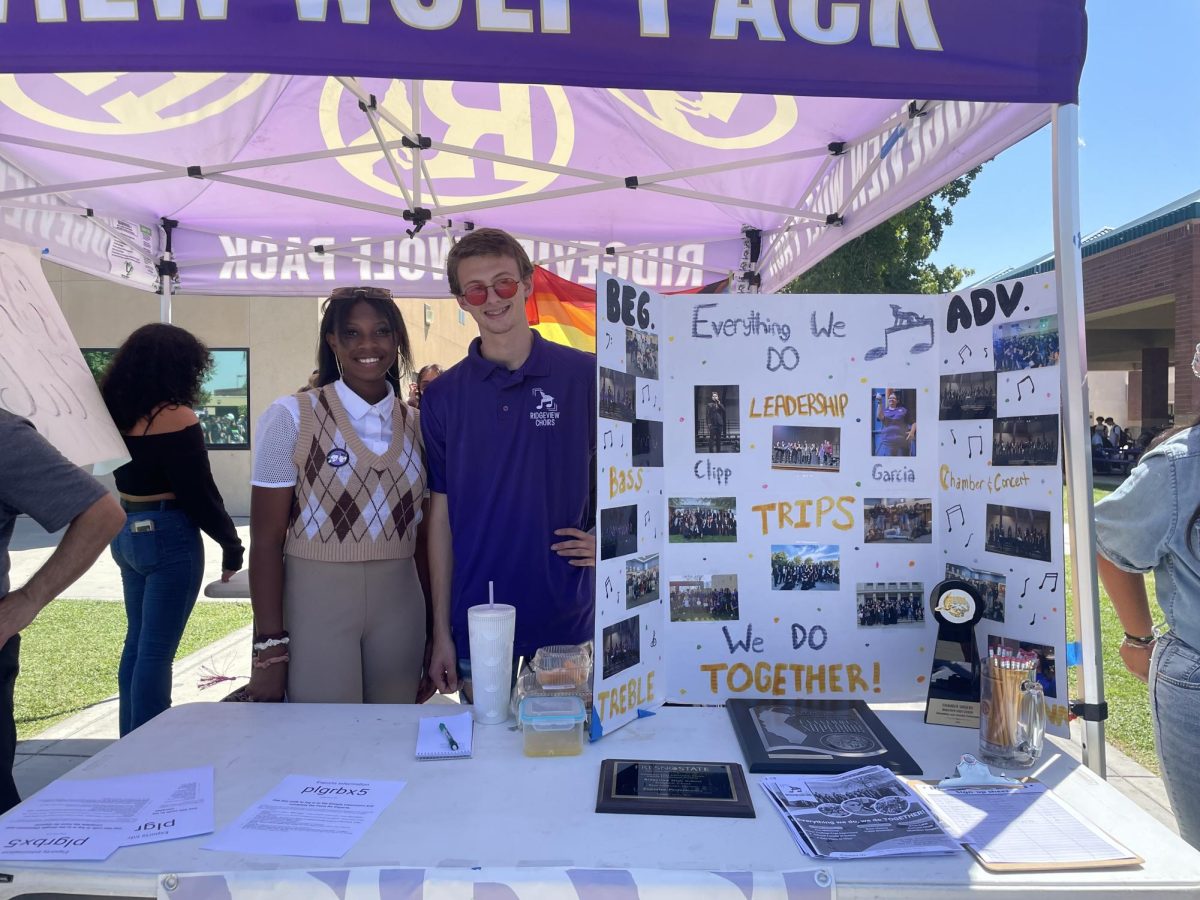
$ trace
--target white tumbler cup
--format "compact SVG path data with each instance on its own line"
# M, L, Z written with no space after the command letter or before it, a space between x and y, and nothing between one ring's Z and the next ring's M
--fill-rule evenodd
M483 724L497 724L506 721L509 715L516 607L505 604L483 604L468 608L468 621L474 713L476 721Z

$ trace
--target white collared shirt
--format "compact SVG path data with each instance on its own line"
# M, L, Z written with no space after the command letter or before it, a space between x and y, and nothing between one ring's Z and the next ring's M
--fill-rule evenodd
M293 458L299 433L299 405L296 395L286 395L274 401L260 417L252 442L253 450L252 485L262 487L292 487L297 483L298 475ZM396 397L389 383L386 398L374 404L367 403L341 380L337 380L334 387L355 431L372 453L382 454L392 442L392 416Z

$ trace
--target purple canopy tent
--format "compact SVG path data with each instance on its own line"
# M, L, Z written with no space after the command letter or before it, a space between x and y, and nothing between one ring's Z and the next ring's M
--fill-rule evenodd
M598 269L669 291L737 272L743 284L773 291L850 239L1052 121L1063 388L1075 587L1083 639L1082 694L1094 704L1102 700L1088 446L1083 441L1086 399L1077 187L1077 90L1085 46L1084 0L1011 0L1001 5L954 0L735 0L572 4L567 0L260 0L0 0L0 138L0 236L34 244L60 263L162 293L163 318L169 318L171 292L313 296L338 283L385 282L402 296L445 296L442 263L453 239L476 224L503 227L527 240L536 261L577 282L594 283ZM1104 771L1102 722L1088 720L1085 749L1089 765Z
M770 2L593 4L476 2L410 0L231 4L214 0L108 0L104 2L0 1L0 120L0 235L36 235L53 259L148 288L154 287L164 219L177 223L171 241L180 292L313 295L335 282L384 280L409 297L445 296L441 265L453 237L475 224L500 226L527 239L536 259L569 279L591 284L598 268L666 290L696 286L738 270L760 274L763 291L777 288L840 245L1050 121L1052 103L1074 102L1084 46L1083 0L1033 0L966 8L952 0L875 0L865 3ZM90 220L56 221L47 206Z

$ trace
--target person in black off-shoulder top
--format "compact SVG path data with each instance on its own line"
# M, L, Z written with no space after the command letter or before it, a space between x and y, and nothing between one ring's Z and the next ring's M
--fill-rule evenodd
M166 324L149 324L133 332L117 352L103 378L100 391L133 459L115 471L115 479L128 520L110 548L121 572L128 626L119 669L119 730L123 736L171 706L172 661L201 586L204 562L201 529L222 547L222 581L242 567L243 547L214 482L199 421L192 409L213 359L204 344L184 329Z

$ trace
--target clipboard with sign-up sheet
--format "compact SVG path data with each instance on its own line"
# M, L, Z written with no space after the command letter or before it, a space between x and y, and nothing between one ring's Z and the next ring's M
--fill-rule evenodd
M1030 780L1010 785L966 785L947 788L924 782L912 782L915 788L949 833L973 855L986 870L997 872L1022 872L1109 868L1142 865L1143 858L1125 848L1058 799L1045 784Z

